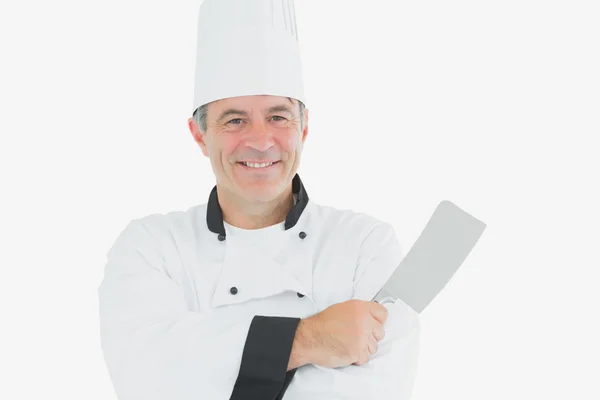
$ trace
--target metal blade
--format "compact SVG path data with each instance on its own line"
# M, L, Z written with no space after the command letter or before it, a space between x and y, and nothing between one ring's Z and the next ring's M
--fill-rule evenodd
M486 224L467 213L451 202L446 200L439 204L416 242L378 293L373 300L382 303L400 299L420 314L445 286L465 260L478 241L486 227Z

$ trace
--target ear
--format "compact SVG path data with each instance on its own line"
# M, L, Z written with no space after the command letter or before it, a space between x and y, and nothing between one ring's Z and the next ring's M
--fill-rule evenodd
M308 117L309 111L306 107L304 111L305 115L305 124L304 129L302 133L302 142L304 143L306 139L308 132Z
M191 133L196 143L198 143L200 146L204 155L209 158L208 150L206 142L206 134L200 131L198 126L191 116L188 120L188 125Z

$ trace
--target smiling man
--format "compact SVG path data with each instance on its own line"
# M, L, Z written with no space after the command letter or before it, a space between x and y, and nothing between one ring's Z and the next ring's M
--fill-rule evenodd
M219 201L222 209L226 210L226 219L230 219L232 225L250 229L272 225L281 221L289 211L292 198L291 182L298 168L304 143L308 132L307 126L308 112L300 101L291 98L269 95L251 95L217 100L201 107L195 114L195 119L189 118L189 126L195 140L200 146L204 155L210 158L212 169L218 183Z
M287 0L205 0L200 9L193 114L187 122L194 140L209 160L216 182L206 201L190 208L131 220L108 251L104 278L98 290L102 349L118 399L171 400L263 400L410 399L416 371L420 330L418 314L400 301L383 306L371 300L405 255L390 224L368 215L312 202L298 172L309 129L293 3Z

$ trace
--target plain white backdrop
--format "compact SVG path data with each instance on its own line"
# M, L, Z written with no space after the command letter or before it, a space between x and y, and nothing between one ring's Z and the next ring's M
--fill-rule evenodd
M311 198L319 203L366 212L393 223L407 252L440 201L449 199L489 225L479 243L447 287L422 314L423 331L420 363L413 399L600 399L599 293L600 241L599 146L600 122L600 14L595 1L488 1L296 0L310 117L309 134L299 171ZM10 1L0 5L1 190L0 366L2 399L115 399L100 350L96 290L102 278L105 252L131 218L189 207L206 201L214 180L209 164L186 127L192 104L198 0L166 1Z

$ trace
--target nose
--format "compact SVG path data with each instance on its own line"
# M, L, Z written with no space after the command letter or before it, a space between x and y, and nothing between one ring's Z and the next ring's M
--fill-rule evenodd
M264 122L255 123L249 131L245 139L245 144L246 146L258 151L263 152L267 150L274 145L274 140L273 135L267 124Z

